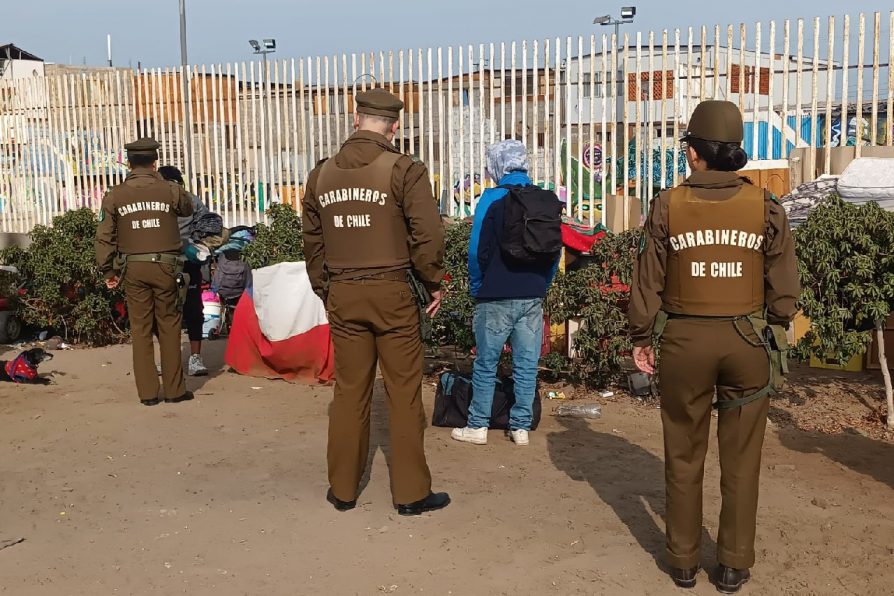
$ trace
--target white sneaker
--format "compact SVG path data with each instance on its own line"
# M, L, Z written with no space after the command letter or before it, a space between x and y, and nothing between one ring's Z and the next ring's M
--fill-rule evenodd
M205 367L200 354L194 354L190 356L188 363L188 376L208 376L208 369Z
M487 436L488 430L486 427L482 428L474 428L467 427L463 428L454 428L451 434L453 439L461 442L465 442L478 445L485 445L487 442Z
M525 446L529 445L529 431L521 429L517 430L511 430L509 434L510 434L510 439L517 445L521 446Z

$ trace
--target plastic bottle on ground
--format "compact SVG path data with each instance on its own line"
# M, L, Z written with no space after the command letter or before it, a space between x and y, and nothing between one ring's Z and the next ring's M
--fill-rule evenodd
M591 404L564 404L558 407L555 412L555 416L561 416L596 419L602 416L601 406L598 404L589 403Z

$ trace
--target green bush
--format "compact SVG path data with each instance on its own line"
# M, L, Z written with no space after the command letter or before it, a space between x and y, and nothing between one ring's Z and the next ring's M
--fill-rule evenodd
M559 322L571 319L579 319L580 326L573 340L574 359L570 361L555 354L543 362L555 376L567 376L573 382L599 388L614 382L621 373L624 360L632 350L626 315L634 260L640 235L640 230L632 230L619 234L608 234L592 248L593 259L589 266L559 275L547 296L546 309L552 321Z
M255 240L246 248L243 254L243 259L254 269L283 262L296 262L304 260L302 229L300 216L291 206L283 204L273 204L266 211L269 223L260 223L255 226L256 234Z
M115 320L114 305L123 300L123 291L106 288L95 262L94 241L97 223L94 213L88 209L79 209L55 218L52 227L38 226L32 232L30 246L25 250L14 247L0 252L0 262L17 267L26 285L26 294L18 303L18 314L25 323L41 329L50 329L60 334L66 341L98 345L118 342L124 338L124 333Z
M472 225L467 220L446 225L445 277L444 286L446 291L438 314L433 321L431 338L429 342L430 347L449 345L466 354L476 344L472 328L472 318L474 311L475 302L470 293L468 263L468 248Z
M883 210L875 203L859 206L847 203L835 196L820 204L794 233L802 291L799 304L804 314L811 322L811 328L798 344L796 354L802 359L814 356L845 361L865 350L870 340L870 331L877 323L886 319L894 307L894 214Z

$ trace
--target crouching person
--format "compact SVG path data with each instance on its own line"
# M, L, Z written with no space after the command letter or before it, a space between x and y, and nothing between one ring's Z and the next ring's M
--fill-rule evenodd
M524 144L515 140L505 140L487 149L487 174L500 185L483 193L476 208L469 249L470 292L476 300L473 322L477 353L473 368L472 397L467 426L453 430L452 437L458 441L481 445L486 444L499 362L507 339L511 344L515 395L515 402L510 413L510 438L518 445L528 445L544 322L542 302L557 270L561 251L561 204L554 194L534 186L528 175L527 153Z

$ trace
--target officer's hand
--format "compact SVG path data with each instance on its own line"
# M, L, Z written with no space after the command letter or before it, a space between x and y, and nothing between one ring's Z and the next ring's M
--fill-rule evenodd
M443 290L438 290L431 293L432 301L426 309L426 313L430 318L434 318L439 310L441 303L443 295Z
M108 289L114 289L118 287L120 281L118 276L114 276L110 278L105 280L106 285Z
M640 371L649 374L654 374L655 356L654 351L652 346L643 346L641 347L634 347L633 352L633 357L635 364Z

